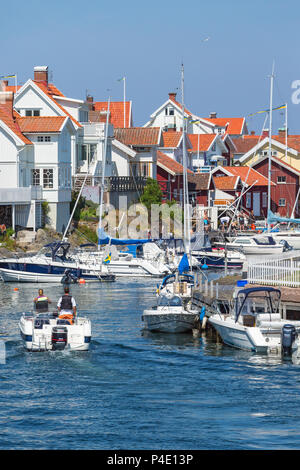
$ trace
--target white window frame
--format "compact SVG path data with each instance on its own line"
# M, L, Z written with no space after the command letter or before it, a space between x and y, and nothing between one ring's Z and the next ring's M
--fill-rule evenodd
M286 207L286 199L284 198L280 198L278 204L279 207ZM284 201L284 203L281 202Z

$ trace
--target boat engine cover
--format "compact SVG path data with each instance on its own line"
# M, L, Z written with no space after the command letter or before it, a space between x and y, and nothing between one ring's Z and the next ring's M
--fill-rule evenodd
M285 324L282 329L282 350L284 355L291 355L292 353L292 346L295 341L297 337L296 329L294 325L289 324Z
M57 326L52 328L52 346L53 350L64 350L67 344L67 340L68 332L67 327L61 326Z

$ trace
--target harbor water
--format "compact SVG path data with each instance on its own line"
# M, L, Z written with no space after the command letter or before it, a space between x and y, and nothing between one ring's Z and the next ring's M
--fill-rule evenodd
M205 449L209 450L222 449L299 449L300 429L300 367L292 362L236 350L215 342L206 336L149 334L143 331L141 316L144 309L155 303L156 279L126 279L107 284L88 284L70 286L80 312L86 314L92 321L92 342L89 352L70 352L64 351L32 353L25 351L19 334L18 323L20 312L32 309L32 300L40 286L19 284L17 292L14 285L0 283L0 341L3 352L0 363L0 449ZM55 305L62 292L62 286L44 285L44 290Z

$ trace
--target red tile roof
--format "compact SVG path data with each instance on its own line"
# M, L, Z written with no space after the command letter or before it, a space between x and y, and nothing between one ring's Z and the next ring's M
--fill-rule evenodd
M240 179L239 176L214 176L213 178L214 184L216 189L225 190L223 191L230 190L235 190L238 180Z
M205 118L205 120L210 122L220 127L225 127L226 131L226 133L233 135L237 135L242 133L243 127L245 120L245 118Z
M133 127L129 128L115 128L114 132L115 134L115 138L126 145L146 147L151 146L159 145L160 129L155 127L151 128Z
M237 138L232 138L233 141L236 147L236 153L246 154L244 153L246 153L259 143L260 139L261 141L265 138L257 135L245 135Z
M188 174L188 181L189 183L193 183L195 185L194 190L199 191L207 190L210 189L210 181L211 183L210 174L208 173L196 173L192 174Z
M162 152L161 151L157 151L157 164L160 168L161 167L167 171L170 170L172 174L179 175L183 174L184 168L181 164L173 159ZM193 172L191 170L187 169L187 173L192 174L193 176Z
M124 101L118 102L110 102L110 121L113 126L119 128L124 127ZM131 127L131 101L125 101L125 128ZM108 102L93 102L94 110L99 112L103 111L107 111L108 107ZM91 111L91 117L99 122L100 119L96 119L98 115ZM99 118L100 118L100 114L98 113Z
M17 121L14 116L12 109L12 102L8 103L4 103L0 104L0 120L4 122L4 124L8 126L11 130L24 144L31 145L32 143L27 137L23 135Z
M176 95L175 93L170 93L169 95L169 99L175 103L176 105L180 107L181 110L182 108L182 104L180 103L175 99ZM188 110L185 108L184 109L185 113L191 116L192 116L192 113Z
M240 176L241 180L248 185L261 186L268 186L268 179L257 171L250 167L244 166L227 166L222 168L225 168L223 169L231 173L231 175L236 176Z
M199 150L200 152L205 151L207 151L210 147L212 143L217 136L216 134L188 134L188 137L190 141L192 146L189 150L193 152L197 152L198 150L198 135L199 137Z
M40 133L38 132L44 133L59 132L61 128L67 117L61 116L54 117L17 117L17 121L22 132L23 133Z
M182 132L168 131L166 132L162 132L163 146L163 147L168 148L177 148L180 140L182 136Z
M52 84L48 84L48 86L46 82L33 81L51 100L62 110L64 114L70 117L70 118L76 126L81 127L82 127L80 123L60 104L55 99L53 96L59 96L63 97L64 95Z

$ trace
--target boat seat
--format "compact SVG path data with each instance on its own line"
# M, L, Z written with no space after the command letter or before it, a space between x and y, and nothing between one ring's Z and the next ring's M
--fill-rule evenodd
M253 327L255 326L255 322L256 318L254 315L244 315L242 316L243 320L243 325L249 327Z

